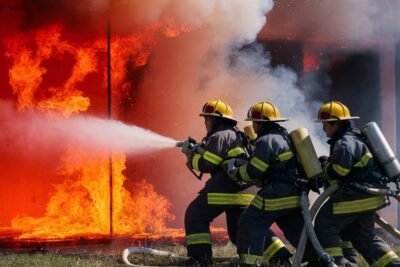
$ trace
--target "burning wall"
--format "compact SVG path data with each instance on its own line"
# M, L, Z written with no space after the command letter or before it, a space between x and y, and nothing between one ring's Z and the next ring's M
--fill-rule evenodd
M16 207L9 202L3 202L5 206L13 207L10 213L13 217L11 221L11 230L23 233L17 238L44 238L49 239L85 235L108 235L110 231L110 168L112 168L113 230L116 234L142 234L147 232L156 233L164 230L166 219L174 217L167 211L170 205L169 201L155 192L152 185L139 178L132 193L125 189L123 183L126 178L122 173L125 168L125 155L116 151L110 156L107 151L89 151L76 147L63 146L61 136L43 134L40 138L47 138L40 141L38 136L40 132L33 129L47 124L39 124L39 117L45 114L51 117L65 116L67 121L72 114L87 111L91 104L89 96L83 96L83 92L80 88L87 75L95 72L99 68L97 54L101 48L105 51L105 41L100 39L89 45L78 46L70 42L61 40L61 28L52 26L11 37L6 40L6 56L10 60L9 81L17 100L16 107L21 112L31 113L37 111L43 113L24 121L31 124L31 127L25 127L21 122L22 118L10 111L2 120L7 130L1 137L11 139L11 147L16 146L17 151L5 151L5 156L25 154L29 154L28 163L18 158L10 164L4 165L3 170L12 170L10 175L19 177L23 189L19 188L16 196L31 195L32 188L47 188L42 182L56 184L54 188L50 188L51 194L49 198L42 191L34 192L32 197L47 201L39 204L39 213L34 217L19 214L15 217ZM55 68L59 63L63 64L65 72L70 72L70 76L66 77L61 73L62 79L66 79L60 86L46 85L43 81L47 78L49 83L60 77L58 72L49 77L45 77L48 69ZM47 162L36 173L34 168L30 168L29 161L33 157L39 157ZM126 71L115 66L120 59L116 54L113 68L116 73ZM42 155L38 152L47 141L46 149L49 154ZM31 206L10 197L24 209ZM63 58L66 54L73 57L72 64ZM19 162L22 166L18 174L13 173ZM104 80L104 68L96 77ZM117 87L121 81L116 77L112 82ZM97 86L105 92L105 82ZM25 133L15 127L20 127L29 131ZM29 188L28 176L34 186ZM63 178L54 182L55 175ZM47 126L44 131L55 130ZM10 187L2 187L9 192ZM83 131L77 127L74 131ZM56 149L49 146L58 145ZM116 90L113 95L119 96ZM9 219L6 212L3 216ZM53 172L57 165L57 173ZM108 163L111 156L112 164ZM7 108L2 102L3 108ZM38 210L32 207L34 212ZM46 207L45 213L42 207Z

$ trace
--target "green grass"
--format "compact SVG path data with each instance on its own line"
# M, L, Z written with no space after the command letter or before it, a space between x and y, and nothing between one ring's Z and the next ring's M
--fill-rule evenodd
M0 266L49 266L54 267L78 266L82 267L91 266L101 267L116 266L128 266L123 263L121 255L123 250L116 250L107 252L107 253L82 252L76 251L40 252L31 253L25 252L0 252ZM166 266L183 265L183 259L178 260L170 258L149 255L138 254L134 255L130 255L129 260L134 264L152 266ZM236 253L236 249L234 245L230 244L225 245L214 246L213 251L215 257L234 257ZM182 256L186 256L186 250L184 246L180 245L166 245L157 247L155 249L172 252L173 253ZM226 261L222 262L217 260L219 266L226 266L232 262Z
M28 253L28 252L0 252L0 266L26 266L63 267L69 266L90 267L95 266L97 267L128 266L123 263L121 256L122 250L118 249L110 250L106 252L89 252L81 250L65 251L43 252ZM183 261L170 258L152 256L150 255L137 254L129 256L129 260L134 264L152 266L167 266L182 265ZM213 247L213 252L215 257L234 257L236 254L236 247L229 243L226 245L218 245ZM184 246L180 245L165 245L155 247L155 249L172 252L173 253L181 256L185 256L186 250ZM215 260L216 266L232 266L234 262L230 261L225 261ZM360 255L358 267L367 267L368 265ZM399 254L399 248L395 251Z
M99 267L114 266L126 266L120 261L120 257L104 255L64 255L56 253L14 253L0 253L0 266L34 266L47 267L81 266L95 266Z

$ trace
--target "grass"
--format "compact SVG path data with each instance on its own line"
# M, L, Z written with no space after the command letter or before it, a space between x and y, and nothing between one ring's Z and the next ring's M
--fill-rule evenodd
M37 252L33 253L23 252L0 251L0 266L24 266L65 267L69 266L90 267L94 266L97 267L128 266L123 263L121 256L122 250L118 249L113 251L103 252L90 252L81 250L67 251ZM129 256L129 260L134 264L149 266L171 266L182 265L183 261L170 258L152 256L150 255L137 254ZM234 257L236 254L236 247L229 243L226 245L220 245L214 246L213 251L215 257ZM184 246L180 245L165 245L154 248L159 250L168 251L181 256L185 256L186 250ZM233 266L235 262L233 261L227 261L215 260L216 266ZM367 267L368 265L360 255L358 267ZM398 254L399 250L396 251Z
M71 266L90 267L94 266L98 267L121 266L128 266L123 263L121 256L122 250L107 252L89 252L76 250L74 251L68 251L36 252L32 253L26 252L14 252L10 251L6 252L0 252L0 266L29 266L62 267ZM177 260L175 259L149 255L139 254L134 255L130 255L129 260L134 264L152 266L166 266L183 265L183 259ZM213 251L215 257L234 257L236 253L236 249L234 245L230 244L224 245L214 246ZM168 251L181 256L186 256L186 250L183 245L166 245L155 248L159 250ZM219 266L227 266L233 262L226 261L222 262L217 260Z
M119 257L104 255L65 255L57 253L52 252L46 253L20 253L11 252L7 253L0 253L0 266L34 266L47 267L82 266L82 267L91 266L103 267L110 266L126 266L119 259Z

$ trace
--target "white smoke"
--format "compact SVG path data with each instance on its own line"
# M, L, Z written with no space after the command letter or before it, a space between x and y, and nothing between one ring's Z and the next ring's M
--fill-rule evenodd
M313 134L313 138L320 153L326 153L326 146L321 144L316 134L320 129L314 131L315 126L320 126L313 122L320 103L311 103L304 95L298 85L298 78L294 71L282 66L271 68L269 56L263 51L261 46L254 45L250 50L241 48L253 43L267 21L268 13L273 7L273 2L262 0L242 1L238 0L222 1L208 0L210 1L178 1L162 2L163 12L157 9L160 16L172 16L176 22L189 26L192 30L173 39L165 39L156 47L140 89L147 92L156 92L160 95L173 95L172 99L168 97L156 97L148 93L141 96L138 102L142 103L142 107L136 107L135 112L144 113L146 109L159 107L156 120L176 122L178 128L182 128L187 132L199 132L203 126L201 121L197 121L197 116L203 103L212 99L223 99L233 106L238 122L243 122L250 106L261 101L270 101L276 104L281 111L282 115L290 119L289 123L282 124L292 130L299 127L306 127ZM188 125L184 122L193 120L198 122Z
M400 34L400 24L397 22L400 14L400 2L396 0L358 0L350 1L346 0L326 1L277 1L274 14L271 18L271 22L267 27L265 34L272 34L278 38L295 38L301 40L308 40L321 41L331 43L339 43L365 45L365 42L375 44L383 42L387 39L399 40Z

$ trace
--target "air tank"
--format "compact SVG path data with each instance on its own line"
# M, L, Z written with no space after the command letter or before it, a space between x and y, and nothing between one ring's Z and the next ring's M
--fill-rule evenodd
M290 133L290 136L297 151L298 156L301 163L304 169L306 176L310 179L315 178L322 175L323 171L314 147L312 143L311 137L309 135L307 129L303 128L298 128Z
M370 122L363 127L362 130L363 135L367 138L369 144L369 148L370 148L373 155L384 170L389 179L393 180L400 177L400 164L380 129L378 125L374 122Z
M257 138L257 134L255 132L253 127L251 126L253 125L248 125L244 127L244 131L246 135L247 136L251 139L249 140L255 140Z

